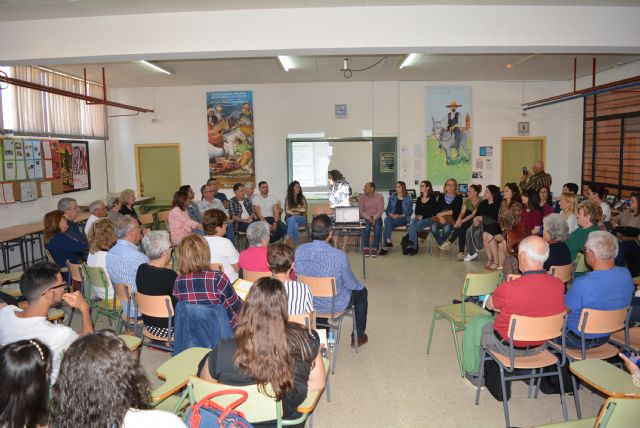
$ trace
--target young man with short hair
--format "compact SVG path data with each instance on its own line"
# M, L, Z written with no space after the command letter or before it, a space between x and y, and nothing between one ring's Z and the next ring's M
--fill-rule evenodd
M288 300L288 311L290 315L308 314L314 311L312 294L308 286L301 282L291 279L290 275L294 268L294 251L289 245L281 243L278 243L267 246L267 259L270 271L274 277L282 282L287 292Z
M269 184L265 181L261 181L258 186L259 193L252 197L252 202L255 213L260 220L267 222L270 226L270 232L271 236L270 241L272 243L276 242L286 235L286 225L280 221L280 219L282 212L280 201L274 196L269 194Z

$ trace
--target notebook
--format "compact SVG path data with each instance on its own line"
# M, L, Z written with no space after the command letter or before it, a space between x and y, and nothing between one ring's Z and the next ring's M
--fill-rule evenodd
M354 207L351 206L347 207L335 207L335 227L342 228L360 228L360 222L359 207Z

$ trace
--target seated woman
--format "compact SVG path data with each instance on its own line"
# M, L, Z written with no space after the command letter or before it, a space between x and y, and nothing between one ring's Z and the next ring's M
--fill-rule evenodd
M523 192L521 199L524 208L521 213L521 224L527 227L530 233L537 234L542 224L543 214L540 204L538 191L531 189Z
M145 295L154 296L171 296L174 308L177 302L172 294L175 280L178 274L170 268L171 262L171 254L172 248L169 236L166 231L150 231L143 238L141 242L143 250L150 262L139 265L136 276L136 282L137 292ZM148 331L157 336L168 338L169 335L167 318L154 317L142 314L143 322Z
M134 206L136 199L134 190L130 189L124 189L120 194L119 200L121 204L119 212L120 215L129 215L135 218L139 222L138 215L134 208Z
M235 339L224 340L204 358L200 365L198 373L201 378L215 381L228 385L246 385L257 384L261 392L270 383L277 399L282 401L284 419L294 419L301 415L295 410L304 400L309 389L320 390L325 387L325 374L317 334L311 335L305 327L292 323L288 323L287 296L283 285L279 280L272 278L261 278L253 284L241 313ZM273 423L258 424L254 426L273 427L277 424Z
M591 200L585 200L579 204L577 220L578 227L574 232L570 233L569 237L566 243L570 251L572 263L576 258L578 253L581 252L587 240L588 236L591 232L600 230L599 225L603 218L603 213L600 204Z
M87 265L90 267L100 267L103 269L108 285L107 291L102 287L92 287L93 296L103 299L111 299L113 296L113 287L106 268L106 259L108 251L117 241L113 222L107 218L103 218L94 222L88 234L89 250L89 255L87 259Z
M494 185L488 185L485 189L484 198L479 204L474 216L472 226L468 228L466 234L467 254L463 260L467 262L475 260L478 256L478 252L484 248L486 249L488 258L487 266L491 265L497 255L497 242L495 242L495 236L501 233L498 223L498 215L501 199L500 189Z
M209 246L203 237L196 235L189 235L183 239L177 248L177 269L179 274L174 283L173 296L180 302L193 305L222 305L226 311L231 328L235 330L238 320L238 316L243 303L231 285L227 276L222 272L210 269L210 256Z
M177 246L184 237L193 233L203 234L202 228L201 224L191 219L187 211L187 205L189 202L187 193L183 191L178 191L174 193L172 204L172 208L168 215L168 225L172 243Z
M38 428L47 426L49 386L49 377L52 364L52 358L50 350L45 344L35 338L28 340L22 340L8 344L0 349L0 378L2 382L2 388L0 388L0 423L3 428Z
M121 202L119 197L115 196L112 196L107 199L106 205L107 207L107 218L115 224L122 215L120 214L120 210L122 206Z
M590 200L598 204L601 208L603 213L602 222L610 222L611 218L611 208L604 200L608 192L604 185L593 184L586 186L587 188L585 194L588 198Z
M545 185L540 188L538 192L539 200L539 205L543 218L550 214L554 212L553 201L552 201L550 188Z
M568 233L571 233L578 228L577 220L577 216L578 210L577 211L578 202L575 193L569 192L563 192L559 200L560 213L562 214L568 226Z
M432 185L430 181L421 181L419 186L420 196L416 201L415 211L415 215L410 224L408 232L408 236L409 242L408 247L415 249L417 246L417 235L419 231L431 227L432 217L437 214L437 198L433 191ZM411 254L415 254L415 250L409 253Z
M385 212L386 216L383 223L384 247L379 254L383 255L387 254L388 248L392 246L392 241L391 237L393 229L397 227L408 225L410 221L413 211L413 204L411 196L407 193L406 184L402 181L397 181L395 188L395 192L389 197L387 208Z
M564 266L572 263L570 252L565 242L569 236L567 224L562 214L551 214L543 218L543 238L549 245L549 255L547 259L544 263L544 269L548 271L553 266Z
M459 260L463 260L465 255L464 252L465 251L467 231L472 224L478 206L482 200L480 197L480 193L482 190L482 185L478 184L471 184L468 188L468 197L464 199L462 208L458 217L453 226L453 231L448 240L451 245L458 238L459 251L457 257Z
M225 237L227 229L227 216L223 211L216 209L209 209L203 213L203 226L205 234L205 239L208 244L211 255L210 263L214 263L221 264L224 272L231 283L235 282L238 278L239 264L239 254L231 241Z
M502 232L502 236L496 236L496 240L498 244L498 255L497 264L487 267L490 269L496 269L502 267L507 254L506 237L508 232L517 224L521 222L521 213L523 209L521 199L519 187L514 183L506 183L504 191L504 198L501 204L498 219Z
M250 271L265 272L269 272L269 266L267 260L267 248L270 238L270 231L269 224L263 221L256 221L249 225L247 229L247 239L249 247L241 252L239 258L239 267Z
M636 239L632 239L632 237L626 236L619 243L619 251L616 260L616 266L627 266L633 277L640 275L640 247L638 241L640 236L636 236ZM612 218L612 225L615 227L630 227L640 229L640 214L639 203L640 193L633 193L630 198L630 207L617 216Z
M456 179L450 178L445 182L443 194L438 197L438 206L437 221L433 222L431 227L433 235L441 251L448 251L451 245L448 239L452 233L454 228L454 219L458 219L463 205L463 200L462 196L458 194L458 184Z
M66 233L68 229L67 221L62 211L54 210L44 215L44 244L56 263L60 267L66 267L67 260L71 263L77 264L83 262L88 248L87 243L83 240L79 240ZM67 272L64 276L68 276Z
M519 269L518 255L519 245L522 240L531 234L527 227L520 222L507 232L506 241L507 253L503 267L503 273L505 276L512 274L520 275L521 273Z
M307 202L302 192L301 187L298 181L294 181L289 184L285 201L285 219L287 227L287 237L292 238L295 245L300 245L299 232L299 227L307 225Z
M121 339L111 332L104 331L79 337L65 352L57 381L53 388L49 426L53 428L100 427L114 427L141 428L150 426L168 428L184 428L182 421L172 413L152 409L151 404L149 382L138 360Z

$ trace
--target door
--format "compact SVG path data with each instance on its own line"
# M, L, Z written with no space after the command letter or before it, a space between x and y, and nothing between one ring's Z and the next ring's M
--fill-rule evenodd
M522 168L525 167L530 171L534 162L539 161L545 161L545 153L546 137L503 137L501 148L501 177L500 184L502 189L506 183L512 182L519 183L523 174Z
M161 201L167 201L170 206L174 192L181 186L180 148L179 144L157 144L155 145L135 145L138 186L138 195L149 197L151 196L156 198L156 202Z

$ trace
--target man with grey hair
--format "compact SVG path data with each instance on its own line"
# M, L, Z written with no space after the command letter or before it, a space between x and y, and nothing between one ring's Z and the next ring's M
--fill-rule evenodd
M248 181L243 184L244 185L245 193L245 197L253 201L253 199L255 188L255 183L251 181Z
M142 237L142 228L136 219L128 215L124 215L115 223L115 230L117 241L115 245L108 251L106 262L107 271L113 284L127 284L134 292L136 289L136 276L139 266L144 263L148 263L149 259L146 255L139 251L138 246Z
M486 305L487 309L499 311L494 322L489 322L483 327L481 342L482 346L490 350L507 355L509 354L509 341L510 319L512 314L533 317L542 317L555 315L565 311L563 298L564 290L564 285L561 280L550 275L542 267L549 254L549 246L543 239L537 236L529 236L521 241L518 248L518 260L522 276L516 279L506 281L497 287L492 296L487 299ZM513 341L515 355L525 355L539 352L546 341Z
M243 250L240 254L238 263L240 268L251 271L266 272L270 271L267 259L267 248L270 238L270 231L269 224L263 221L256 221L249 225L246 232L249 248Z
M90 215L86 222L84 231L87 236L92 225L98 219L106 217L107 213L107 208L104 202L100 200L96 200L89 205L89 209Z
M567 222L562 214L550 214L543 218L542 238L549 244L549 256L544 264L544 269L548 271L553 266L564 266L572 263L570 251L565 242L569 234L569 230Z
M68 229L65 233L75 239L87 243L86 238L79 227L75 222L75 220L78 216L80 209L75 199L67 197L62 197L58 202L57 206L58 210L63 212L68 224Z
M629 271L625 268L615 266L615 261L618 251L618 243L616 237L605 231L596 231L590 233L585 244L585 258L592 271L575 279L572 286L565 296L565 305L570 311L567 318L566 345L571 348L581 348L581 342L579 328L579 322L582 309L587 308L599 310L615 310L625 308L630 305L635 288ZM586 334L585 347L590 348L600 346L608 341L610 334Z

